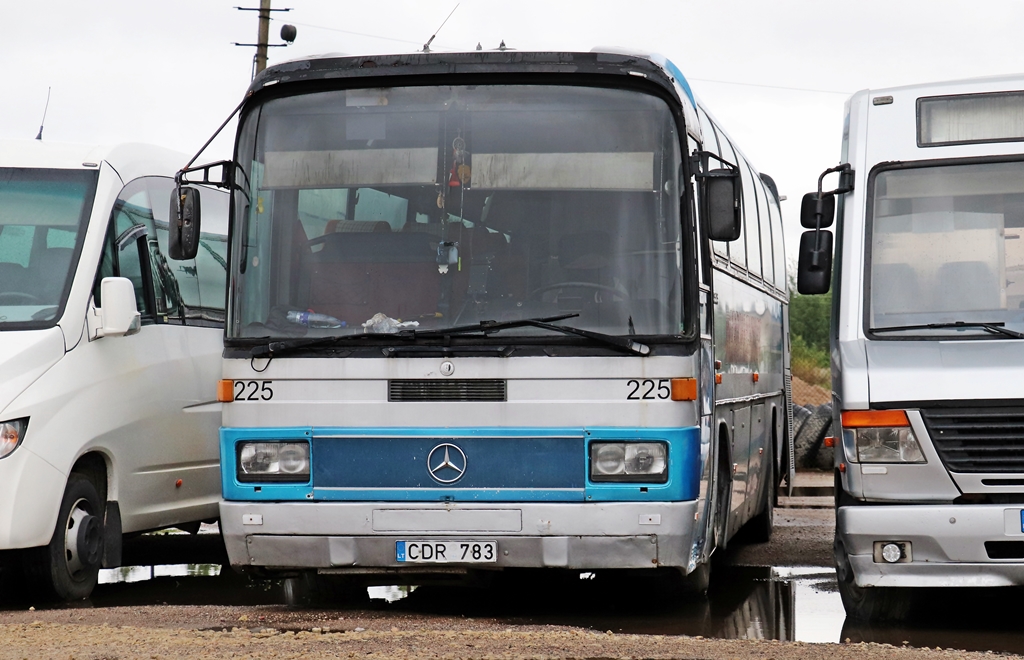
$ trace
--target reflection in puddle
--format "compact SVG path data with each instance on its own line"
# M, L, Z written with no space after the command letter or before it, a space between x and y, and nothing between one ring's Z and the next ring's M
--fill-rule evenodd
M98 584L134 583L159 577L213 577L221 574L221 564L178 564L176 565L140 566L124 566L113 569L104 569L99 572Z
M387 602L393 602L398 601L407 597L419 587L414 585L410 586L404 585L390 585L388 586L378 586L368 587L367 591L370 599L375 600L383 600Z

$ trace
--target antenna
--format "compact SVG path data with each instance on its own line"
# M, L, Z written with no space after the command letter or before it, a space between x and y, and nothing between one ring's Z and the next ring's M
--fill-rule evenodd
M436 36L446 23L447 21L455 11L461 3L458 3L434 33L423 46L422 52L427 53L431 52L429 48Z
M45 122L45 118L48 107L50 96L51 87L48 87L47 99L44 107L44 111L40 126L39 131L35 139L42 141L43 127Z

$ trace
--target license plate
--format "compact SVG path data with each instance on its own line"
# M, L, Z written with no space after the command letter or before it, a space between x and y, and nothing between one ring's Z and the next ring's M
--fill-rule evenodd
M1021 530L1023 534L1024 532L1024 509L1022 509L1020 513L1021 519Z
M496 541L438 541L425 540L421 541L396 541L396 561L404 563L495 563L497 558Z

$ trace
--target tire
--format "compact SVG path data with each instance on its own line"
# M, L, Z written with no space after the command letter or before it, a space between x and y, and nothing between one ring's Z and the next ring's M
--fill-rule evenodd
M810 408L794 404L793 407L793 438L797 437L804 423L812 416L813 412Z
M59 512L57 524L50 542L47 546L28 551L24 559L26 576L33 587L45 600L68 601L87 599L96 585L103 554L103 505L93 484L83 475L72 473L69 477Z
M905 588L883 587L860 587L855 584L853 572L846 551L838 535L834 541L834 550L838 589L848 618L866 622L901 621L908 619L911 613L913 602L913 590Z
M285 579L283 583L285 605L296 607L317 607L347 605L365 605L369 598L366 587L359 583L341 576L330 576L320 575L315 570L304 571L300 576Z
M715 500L713 508L714 516L712 530L712 539L714 544L712 553L717 550L725 550L728 542L728 522L730 510L732 486L731 481L731 470L729 470L727 457L722 446L720 444L715 485Z
M770 541L773 530L773 508L775 486L774 481L774 450L766 457L766 468L763 481L765 487L762 497L763 502L759 513L748 522L745 527L746 534L744 539L752 543L766 543Z
M824 438L827 434L832 422L832 405L822 405L817 408L801 427L799 432L795 437L794 446L795 444L796 467L801 468L817 468L818 464L817 457Z

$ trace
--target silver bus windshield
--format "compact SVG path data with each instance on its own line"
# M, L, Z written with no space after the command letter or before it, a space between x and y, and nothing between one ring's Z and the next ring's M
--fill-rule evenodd
M962 337L1011 338L1024 329L1024 162L978 163L881 171L874 179L870 236L869 329L887 337L925 336L937 338ZM1008 332L993 330L1004 327Z
M96 171L11 168L0 168L0 329L25 329L51 326L56 322L65 302L79 247L85 232L96 184Z
M518 85L405 87L330 91L273 99L247 115L240 132L238 157L247 178L248 191L236 193L232 254L233 286L228 338L344 335L439 329L476 323L579 314L566 322L575 327L611 335L678 335L682 330L679 136L669 106L659 98L621 89ZM502 331L503 342L517 335L564 337L562 333L525 324Z

